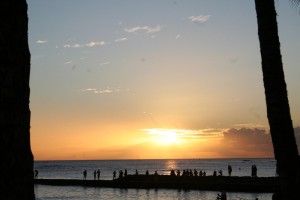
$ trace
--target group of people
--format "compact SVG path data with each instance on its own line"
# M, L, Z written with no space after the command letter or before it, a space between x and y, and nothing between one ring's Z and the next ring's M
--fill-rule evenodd
M223 171L221 170L218 171L218 176L223 176ZM215 170L214 169L213 174L214 177L217 176L217 171Z
M118 178L120 179L124 177L127 177L127 169L125 169L123 173L123 170L119 170L119 173ZM117 179L116 178L116 171L113 171L113 180Z
M94 171L93 174L94 180L100 180L100 176L101 172L100 169L98 169ZM84 170L83 173L83 179L86 180L87 176L87 170Z
M257 177L257 168L255 164L254 163L251 167L251 177ZM231 176L233 170L231 165L228 165L227 169L228 171L228 176ZM218 176L223 176L223 174L222 170L219 170L218 172ZM217 176L217 171L215 170L214 169L213 176Z
M95 170L93 174L94 176L94 180L97 180L95 179L100 180L100 176L101 172L99 168L98 170Z
M175 173L175 170L171 170L170 175L171 176L177 176L194 177L192 176L196 177L201 176L199 177L206 176L206 172L201 170L199 172L195 169L193 170L183 170L181 175L181 171L179 170L178 169ZM128 173L126 168L123 173L123 170L119 170L118 177L118 179L123 179L121 178L127 177ZM100 176L101 172L99 169L93 172L94 178L94 180L100 180ZM86 180L87 176L87 170L84 170L83 173L83 179ZM117 179L117 173L115 169L113 172L113 180ZM229 174L230 177L231 175L232 169L230 165L230 171L228 168ZM214 169L213 176L217 176L217 171L215 170ZM218 172L219 176L222 176L222 170L219 170ZM148 170L147 169L145 174L146 176L150 175ZM133 175L139 175L139 174L138 170L135 170L135 174ZM155 171L154 175L158 175L157 171Z
M206 172L201 170L199 172L195 169L193 170L183 170L181 175L181 171L179 170L178 169L175 173L175 170L171 170L170 175L173 176L196 176L194 177L201 176L206 176ZM254 163L251 167L251 176L253 177L257 177L257 168L255 164ZM98 169L93 172L94 181L95 180L100 180L100 177L101 173L100 169ZM128 173L126 168L123 173L123 170L119 170L119 173L118 178L120 179L124 177L127 177ZM230 165L228 165L228 176L231 176L232 172L232 166ZM37 179L38 177L38 170L34 170L34 179ZM87 176L87 170L84 170L83 173L83 179L86 180ZM117 179L117 172L115 171L113 171L113 180ZM222 170L219 170L218 172L218 176L223 176L223 174ZM217 176L217 172L215 169L213 172L213 176ZM139 175L138 170L136 170L134 175ZM149 175L149 171L147 169L145 175ZM157 171L155 171L154 175L158 175Z
M194 177L201 176L206 176L206 172L201 170L199 172L195 169L193 170L185 169L187 170L183 170L181 175L181 171L179 170L178 169L175 173L175 170L171 170L170 175L173 176L183 176L187 177L188 175L189 177L196 176Z

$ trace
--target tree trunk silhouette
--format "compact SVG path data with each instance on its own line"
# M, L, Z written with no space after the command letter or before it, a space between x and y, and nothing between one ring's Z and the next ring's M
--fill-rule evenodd
M10 200L31 200L35 199L34 195L33 174L33 157L30 146L30 118L29 99L30 91L29 87L30 65L30 54L28 44L28 28L27 5L26 0L1 0L0 3L0 157L0 195L1 199Z
M258 32L262 62L263 79L264 83L267 109L267 113L274 150L274 154L277 161L278 172L280 179L280 199L288 200L295 199L299 196L296 186L297 182L297 169L299 168L298 159L298 154L290 112L285 81L280 49L280 44L279 40L275 6L274 4L274 0L255 0L258 26Z

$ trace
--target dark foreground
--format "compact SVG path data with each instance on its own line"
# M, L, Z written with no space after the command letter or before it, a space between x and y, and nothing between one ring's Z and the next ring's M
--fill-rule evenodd
M262 192L266 193L270 192L274 192L278 186L279 179L275 177L218 177L209 176L203 177L176 177L160 175L159 176L151 175L148 176L144 175L140 175L136 176L132 175L128 175L126 178L113 180L90 180L68 179L36 179L35 184L51 185L62 186L75 186L98 187L123 188L155 189L163 188L166 189L182 189L186 190L190 189L197 190L224 191L249 192Z

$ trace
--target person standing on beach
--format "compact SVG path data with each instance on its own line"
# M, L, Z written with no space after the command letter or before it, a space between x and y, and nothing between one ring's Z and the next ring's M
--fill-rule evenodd
M254 163L253 170L254 177L257 177L257 168L255 164Z
M86 180L87 174L87 170L84 170L83 172L83 176L84 180Z
M227 200L227 196L226 192L221 192L221 194L218 193L217 198L216 200Z
M114 171L113 174L113 180L117 179L116 178L116 171Z
M231 176L232 170L232 169L231 165L228 165L228 175Z
M38 177L38 170L35 170L35 171L34 175L35 173L34 178L37 179Z
M94 180L96 180L96 176L97 172L96 169L93 174L94 174Z
M257 168L255 164L253 166L252 164L251 171L251 176L253 177L257 177Z
M100 175L101 173L99 168L97 171L97 180L100 180Z
M123 171L121 169L119 172L119 177L117 178L122 179L123 177Z

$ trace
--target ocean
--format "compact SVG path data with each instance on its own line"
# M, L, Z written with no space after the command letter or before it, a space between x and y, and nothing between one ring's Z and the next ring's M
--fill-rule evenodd
M127 170L129 174L134 174L137 169L140 174L145 174L147 169L152 175L156 170L158 174L168 175L172 169L181 171L188 169L206 172L207 177L212 175L214 170L218 171L222 170L224 176L228 176L227 168L230 164L233 170L232 176L251 176L251 167L254 163L257 167L257 175L260 177L270 177L275 176L276 170L276 161L273 159L241 159L161 159L139 160L112 160L56 161L35 161L34 165L34 169L38 170L38 178L53 179L83 179L83 171L87 169L87 179L94 179L93 172L99 168L101 172L100 179L105 180L112 180L113 176L113 171L119 172L121 170ZM35 185L35 194L37 200L41 200L66 199L71 200L116 199L136 199L174 200L172 199L181 200L215 200L218 193L217 191L183 190L163 189L128 189L106 188L101 188L74 186L57 186ZM254 200L257 198L260 200L267 200L271 199L272 193L251 193L231 192L227 194L228 200Z

